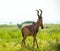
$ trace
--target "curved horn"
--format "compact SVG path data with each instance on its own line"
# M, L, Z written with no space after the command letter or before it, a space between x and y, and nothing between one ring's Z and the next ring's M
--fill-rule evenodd
M43 10L39 9L41 11L40 16L42 16L42 11Z
M38 18L39 16L39 11L37 10L36 9L37 13Z

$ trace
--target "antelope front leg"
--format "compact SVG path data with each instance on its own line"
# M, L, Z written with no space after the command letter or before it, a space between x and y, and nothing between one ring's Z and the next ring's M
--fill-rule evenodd
M38 45L36 37L34 37L33 46L34 47L36 41L37 48L39 48Z
M35 42L35 38L33 41L33 47L34 49Z
M37 39L35 39L37 47L38 49L39 47L38 46Z
M38 45L36 37L34 37L33 46L34 47L36 41L37 48L39 48Z

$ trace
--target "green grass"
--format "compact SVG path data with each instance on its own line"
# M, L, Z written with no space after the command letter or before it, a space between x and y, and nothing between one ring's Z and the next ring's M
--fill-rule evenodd
M0 25L0 51L60 51L60 24L45 24L44 26L45 28L43 29L39 29L39 32L37 34L37 41L39 46L39 50L37 47L36 49L36 43L34 48L32 47L33 43L33 37L31 36L27 37L26 42L26 47L23 46L21 42L22 40L22 38L21 29L20 29L15 25Z

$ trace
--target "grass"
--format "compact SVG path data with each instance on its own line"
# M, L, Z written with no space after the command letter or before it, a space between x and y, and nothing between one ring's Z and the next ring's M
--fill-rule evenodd
M20 29L15 25L0 25L0 51L60 51L60 24L45 24L44 27L46 28L42 29L39 29L39 32L37 34L37 40L39 47L39 49L36 48L36 43L34 48L32 47L33 43L33 37L31 36L27 37L26 42L26 47L23 46L21 42L22 40L22 38L21 29Z

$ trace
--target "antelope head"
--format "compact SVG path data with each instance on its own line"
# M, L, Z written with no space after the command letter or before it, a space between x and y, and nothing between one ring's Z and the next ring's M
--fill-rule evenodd
M42 10L40 9L35 11L37 11L38 20L37 21L39 26L43 29L43 25L42 14ZM39 16L39 10L41 12Z

